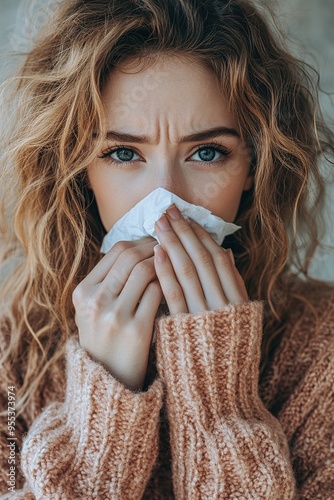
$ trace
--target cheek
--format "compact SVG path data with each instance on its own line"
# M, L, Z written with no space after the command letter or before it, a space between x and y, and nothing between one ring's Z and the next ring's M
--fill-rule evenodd
M108 232L114 223L115 211L119 205L117 197L113 191L111 180L103 169L98 169L93 167L88 170L87 175L88 183L94 194L97 206L102 223L105 228Z
M203 182L197 184L194 193L196 192L193 203L208 209L214 214L228 222L234 222L239 206L243 190L243 182L238 179L227 178L226 176L221 178L212 176L211 178Z
M222 191L219 199L215 200L214 207L210 208L212 212L222 218L227 222L234 222L237 213L241 198L242 193L242 189L233 189L229 188Z
M96 194L95 196L101 220L105 228L108 232L111 228L131 207L131 198L125 198L116 192L112 190L107 187L100 191L98 197Z
M115 178L111 179L110 176L90 175L89 180L91 187L93 191L100 217L103 225L108 233L114 224L138 202L145 196L140 196L140 190L136 189L136 186L129 186L129 182L118 182Z

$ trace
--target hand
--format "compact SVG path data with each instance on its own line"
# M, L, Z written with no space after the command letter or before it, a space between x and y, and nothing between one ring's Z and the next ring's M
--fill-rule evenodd
M249 300L246 288L242 278L229 255L230 253L217 244L207 231L194 221L184 219L176 206L172 205L166 212L155 224L155 229L161 243L154 248L155 252L154 266L164 295L171 314L184 313L194 313L221 308L229 304L239 304ZM159 221L165 224L166 230L159 229ZM164 261L159 261L159 255L165 255Z
M141 388L144 382L147 370L149 351L153 333L155 316L162 298L162 291L154 267L153 247L157 243L153 237L149 236L136 241L121 241L114 245L111 249L75 289L72 296L73 304L76 310L75 319L79 332L79 343L94 359L100 362L121 382L130 389L135 390Z

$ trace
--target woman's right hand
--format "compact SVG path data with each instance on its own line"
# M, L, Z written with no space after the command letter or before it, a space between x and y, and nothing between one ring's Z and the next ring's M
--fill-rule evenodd
M145 379L148 363L149 351L153 333L155 316L163 296L162 290L155 271L154 262L154 246L158 243L153 237L149 236L135 241L121 241L115 244L73 291L72 299L75 310L75 321L78 327L80 345L96 360L102 363L110 372L114 376L128 388L132 390L141 389Z

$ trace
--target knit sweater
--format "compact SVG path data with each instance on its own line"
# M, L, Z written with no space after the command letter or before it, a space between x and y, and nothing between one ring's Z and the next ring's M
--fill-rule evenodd
M74 336L67 341L65 359L44 382L25 414L17 418L16 426L17 448L15 478L15 491L9 491L9 460L11 437L2 434L0 451L1 469L0 498L34 500L99 499L103 500L170 499L188 500L219 499L286 500L290 499L331 500L334 496L334 293L324 298L313 297L320 320L317 325L313 314L300 302L292 307L283 333L261 376L259 370L265 301L256 300L204 312L163 315L155 320L155 339L150 352L154 354L156 375L141 392L129 390L99 363L92 359ZM18 375L2 366L1 381L2 405L7 403L7 387L19 383Z

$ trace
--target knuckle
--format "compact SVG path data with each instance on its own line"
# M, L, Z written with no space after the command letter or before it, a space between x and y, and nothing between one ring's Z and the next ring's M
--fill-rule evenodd
M171 302L178 302L183 299L182 294L182 292L180 287L174 287L176 288L172 288L166 292L166 299Z
M169 237L168 241L167 246L168 247L172 249L173 248L178 248L180 245L180 241L178 237L174 234L171 234Z
M108 279L108 287L111 291L112 290L118 287L124 283L124 275L122 266L114 266L113 270L112 268L112 273L110 273L110 284Z
M122 266L125 266L137 259L138 253L138 249L137 251L136 247L128 247L130 248L125 248L120 255L119 254L118 260Z
M113 247L113 249L119 253L121 253L128 249L131 242L127 241L118 241Z
M108 316L108 323L112 324L114 328L118 329L119 328L121 327L121 311L119 307L115 306L115 307L109 310L108 313L107 318Z
M112 299L110 291L104 288L100 288L95 294L95 295L90 298L86 305L87 309L90 311L94 312L98 312L107 307L105 306L110 306Z
M109 297L112 295L118 295L123 287L124 285L124 278L116 269L115 272L108 282L107 286L108 288Z
M208 235L206 231L204 231L202 227L198 228L197 226L195 229L195 232L197 237L200 241L204 241L208 239Z
M214 258L218 265L225 266L231 265L230 264L230 259L228 255L228 253L223 250L219 251L214 255Z
M160 284L158 280L154 280L149 283L147 288L149 288L152 293L155 294L161 293L161 288Z
M179 230L185 233L189 232L193 231L192 230L188 222L184 219L183 219L179 221Z
M133 276L142 275L147 275L152 273L153 265L149 260L144 260L135 265L133 270L131 274L135 275Z
M180 271L181 275L187 279L190 279L194 277L195 273L195 268L192 262L190 261L189 261L181 267Z
M84 298L84 290L82 285L80 284L76 286L72 293L72 302L75 307L78 307L82 302Z
M205 248L203 248L198 252L197 257L200 262L204 264L208 264L212 263L212 260L210 252Z

